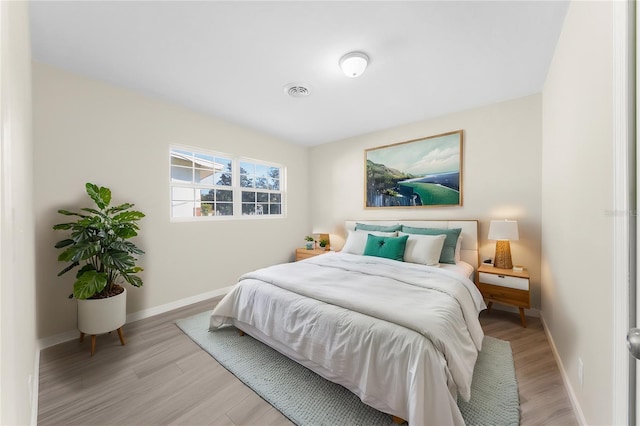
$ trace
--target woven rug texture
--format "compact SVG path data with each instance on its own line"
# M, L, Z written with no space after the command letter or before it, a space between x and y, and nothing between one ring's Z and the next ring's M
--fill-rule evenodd
M260 342L247 335L240 337L234 327L208 332L210 312L204 312L176 322L179 328L234 375L297 425L308 426L340 425L387 426L394 425L390 415L378 411L361 402L357 396L342 386L332 383ZM518 425L520 413L518 391L510 343L486 336L474 371L470 402L458 399L458 405L467 425Z

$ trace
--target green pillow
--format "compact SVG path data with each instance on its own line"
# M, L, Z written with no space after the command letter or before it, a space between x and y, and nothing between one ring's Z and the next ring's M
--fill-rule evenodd
M363 255L368 256L373 256L392 259L399 261L403 261L404 253L408 237L408 235L397 237L385 237L369 234L367 240Z
M393 225L384 226L386 225L377 225L357 223L356 224L355 230L373 231L384 232L391 232L400 231L403 226L399 224Z
M403 226L401 231L410 234L433 235L446 235L445 241L440 256L440 263L455 264L455 251L458 239L461 232L461 228L448 229L428 228L416 228L407 226Z

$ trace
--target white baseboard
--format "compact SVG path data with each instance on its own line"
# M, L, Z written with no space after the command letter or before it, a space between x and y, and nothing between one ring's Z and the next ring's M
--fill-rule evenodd
M492 305L492 310L497 310L514 313L519 314L519 309L516 307L498 304L497 302ZM540 310L532 308L530 309L525 309L525 316L529 316L533 317L540 318L541 316Z
M209 299L223 295L227 293L231 290L232 286L219 289L186 298L155 307L132 313L127 315L127 323L129 323L137 321L157 315Z
M40 350L68 341L79 338L79 330L75 329L44 338L38 339L38 345Z
M567 391L578 422L581 426L588 426L582 410L572 386L563 364L552 336L544 320L544 316L540 316L544 331L561 374L565 387Z
M232 286L219 289L182 299L162 305L132 313L127 315L127 323L134 322L180 308L215 297L223 295L229 292ZM78 329L68 331L44 338L38 340L38 346L40 350L55 345L78 338L79 334Z

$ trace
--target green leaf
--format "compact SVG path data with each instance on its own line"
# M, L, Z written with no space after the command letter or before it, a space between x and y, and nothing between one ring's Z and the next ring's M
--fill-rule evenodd
M86 216L79 213L68 211L63 209L59 209L61 210L58 210L58 213L68 216L73 216L84 217Z
M71 270L76 267L79 266L79 262L73 262L73 263L64 268L64 269L57 274L57 276L60 276Z
M134 228L131 226L126 225L128 226L121 226L113 229L116 235L121 238L124 239L128 239L138 235Z
M112 196L111 191L109 188L104 187L100 187L99 189L99 193L101 198L105 204L105 207L109 205L111 201Z
M104 213L98 210L90 208L82 208L81 210L89 212L104 218L105 218L109 217Z
M92 271L87 271L80 275L74 285L73 294L76 299L86 299L102 291L107 286L107 276L105 273L101 273L91 270Z
M81 275L88 271L95 271L95 269L93 265L89 264L85 264L77 273L76 275L76 279L79 279Z
M72 232L71 237L76 243L79 243L88 241L92 241L95 237L96 233L93 228L83 227L79 227Z
M127 248L126 250L131 253L138 254L144 254L145 252L137 247L136 245L132 243L127 241L128 242L124 242L124 244Z
M132 243L128 241L115 241L109 246L112 247L112 248L128 252L128 253L139 254L144 254L144 251L140 249Z
M72 239L64 239L66 240L62 240L55 244L54 248L62 248L70 245L75 243L76 242Z
M100 249L100 244L95 242L89 241L82 241L71 246L61 253L58 257L58 261L71 262L76 262L87 259L99 253Z
M123 274L124 279L130 284L136 287L141 287L143 284L142 280L139 276Z
M86 183L86 192L92 199L100 209L104 209L110 203L111 197L111 192L108 188L102 187L98 187L96 184Z
M120 213L113 217L114 222L115 221L122 222L126 222L139 220L145 216L142 212L136 211L126 211L121 213Z
M91 198L100 208L104 208L102 201L99 196L99 190L98 186L95 185L90 183L86 183L85 188L86 186L86 191L87 193Z
M76 253L75 247L72 247L68 249L59 254L57 260L63 262L68 262L72 260Z
M107 214L113 214L121 211L126 210L134 206L134 204L129 203L125 203L118 206L112 207L107 210L106 211Z
M125 251L115 250L109 250L102 254L102 260L105 267L109 268L116 269L123 272L132 267L135 266L135 259L131 256Z
M58 224L53 226L53 230L66 230L70 229L77 224L73 223L61 223L63 224Z

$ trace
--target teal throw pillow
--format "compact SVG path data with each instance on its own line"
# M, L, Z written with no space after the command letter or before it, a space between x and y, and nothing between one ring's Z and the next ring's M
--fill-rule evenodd
M445 241L440 256L440 263L455 264L455 252L457 241L461 232L461 228L448 229L428 228L418 228L406 226L402 226L402 232L411 234L432 235L446 235Z
M386 232L391 232L400 231L403 226L399 224L393 225L377 225L357 223L356 224L355 230L371 231Z
M392 260L403 261L404 253L408 237L408 235L397 237L385 237L369 234L368 236L366 245L363 254L366 256L373 256L392 259Z

